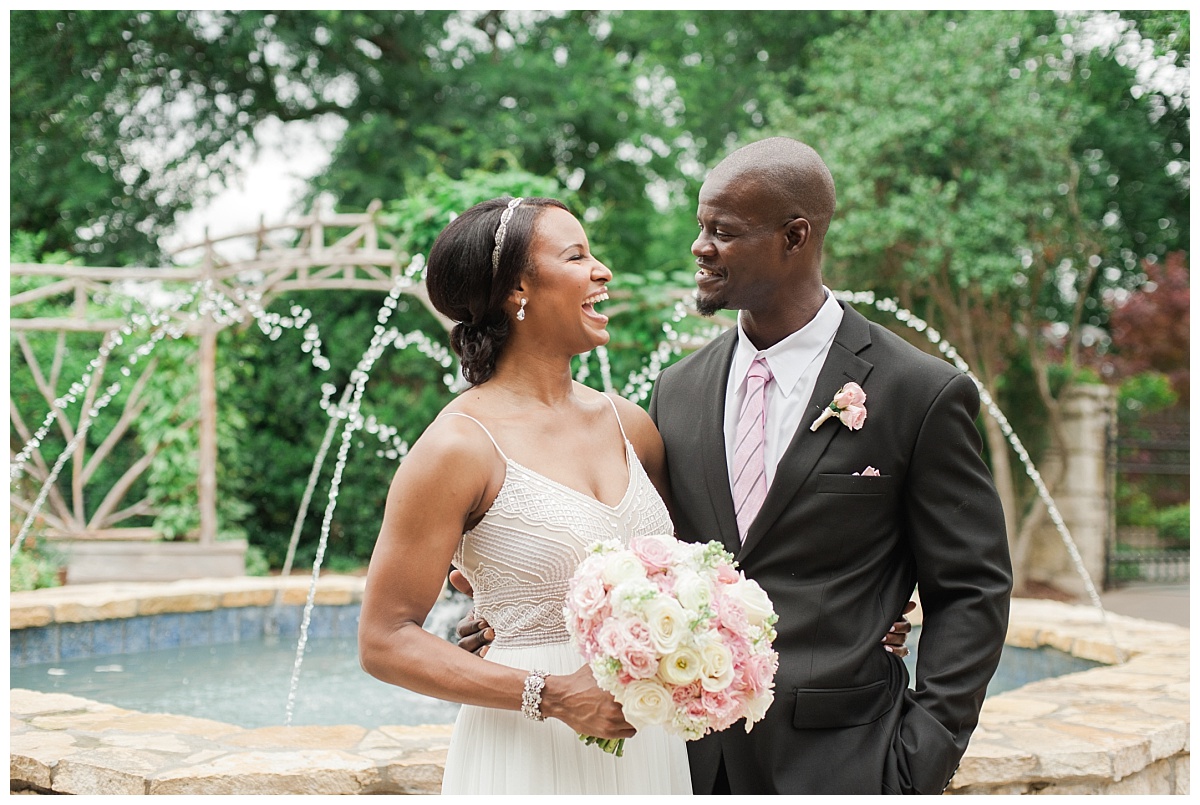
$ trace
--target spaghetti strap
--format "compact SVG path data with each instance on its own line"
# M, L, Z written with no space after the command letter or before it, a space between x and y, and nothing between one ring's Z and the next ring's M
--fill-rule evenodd
M488 429L478 420L468 414L457 412L449 411L444 413L440 416L454 415L466 418L476 423L485 433L491 441L503 459L507 462L508 458L504 452L500 447Z
M622 434L623 441L628 442L628 439L626 435L615 403L609 394L603 394L604 398L609 402L612 407L617 419L618 425Z

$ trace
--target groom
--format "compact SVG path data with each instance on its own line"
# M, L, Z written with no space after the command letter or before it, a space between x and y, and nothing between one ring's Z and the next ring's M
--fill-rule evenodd
M772 137L735 151L710 173L699 192L696 307L707 316L721 309L739 310L738 326L666 370L657 381L649 410L664 438L677 534L692 542L719 538L767 593L780 616L775 646L780 656L773 706L749 734L736 726L689 744L694 793L941 793L965 750L1004 643L1012 581L1003 514L988 470L980 456L978 391L968 377L837 302L822 284L822 245L836 204L833 178L815 150L793 139ZM916 585L924 616L914 691L902 662L872 640L898 618ZM864 411L814 422L849 383L862 389Z

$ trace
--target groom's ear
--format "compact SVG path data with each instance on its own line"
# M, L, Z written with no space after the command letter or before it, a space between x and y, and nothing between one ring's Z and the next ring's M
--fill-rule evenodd
M805 245L809 243L813 235L812 225L806 218L798 217L790 220L784 227L788 254L794 253L803 249Z

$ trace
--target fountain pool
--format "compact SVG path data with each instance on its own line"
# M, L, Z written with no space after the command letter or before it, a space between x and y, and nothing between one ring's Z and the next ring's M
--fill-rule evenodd
M96 694L72 695L19 688L14 677L10 696L10 765L13 790L84 794L309 794L437 793L451 725L366 727L358 723L365 706L324 671L302 675L302 685L324 683L343 704L338 725L284 726L280 691L271 693L276 726L254 728L176 713L157 714L115 706ZM1014 598L1007 650L1055 648L1035 654L1041 658L1069 655L1101 666L1042 679L1002 692L993 689L983 708L980 725L948 793L1187 793L1189 751L1189 632L1181 627L1111 616L1120 649L1093 608ZM281 594L280 644L290 645L299 626L299 612L310 591L308 579L246 578L192 580L167 583L77 585L10 595L10 670L84 659L83 648L110 650L118 633L131 647L151 633L197 647L217 637L250 643L277 594ZM307 662L316 663L321 644L351 635L363 579L328 575L317 581ZM126 662L126 658L92 654L89 667ZM307 720L302 692L294 717Z
M295 631L297 614L294 608L279 613L284 635L240 634L239 627L213 631L207 643L180 646L171 630L149 626L150 632L166 636L169 647L151 645L133 652L83 654L80 648L69 648L64 659L60 634L58 659L28 663L15 654L10 671L10 687L53 693L65 693L147 713L168 713L215 720L253 729L287 724L288 680L293 668L295 643L286 633ZM308 644L290 723L299 726L352 724L370 728L391 725L449 724L454 722L459 706L413 693L373 678L359 668L354 630L358 606L318 607L312 611L317 634ZM1030 648L1006 646L988 695L1015 689L1034 681L1087 670L1100 664L1050 647ZM445 636L467 607L466 600L456 597L439 602L426 627ZM76 627L68 639L80 644L79 629L112 633L117 622L102 621ZM267 612L262 608L248 608L236 613L236 623L259 623ZM914 677L921 628L916 626L909 642L913 650L905 661ZM97 641L94 634L90 645L112 649L112 642ZM127 634L137 631L137 623L119 624ZM237 642L222 642L236 636Z

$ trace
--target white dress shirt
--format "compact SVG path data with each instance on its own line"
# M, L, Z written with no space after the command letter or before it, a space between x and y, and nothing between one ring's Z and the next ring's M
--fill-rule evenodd
M825 287L825 302L811 321L801 329L765 350L757 350L743 331L739 314L738 325L738 338L727 382L724 423L724 434L731 488L734 467L733 452L740 409L745 393L747 373L757 357L764 355L773 377L767 386L765 450L765 466L768 489L773 481L779 461L799 426L810 400L817 377L825 361L843 316L843 310L829 290Z

